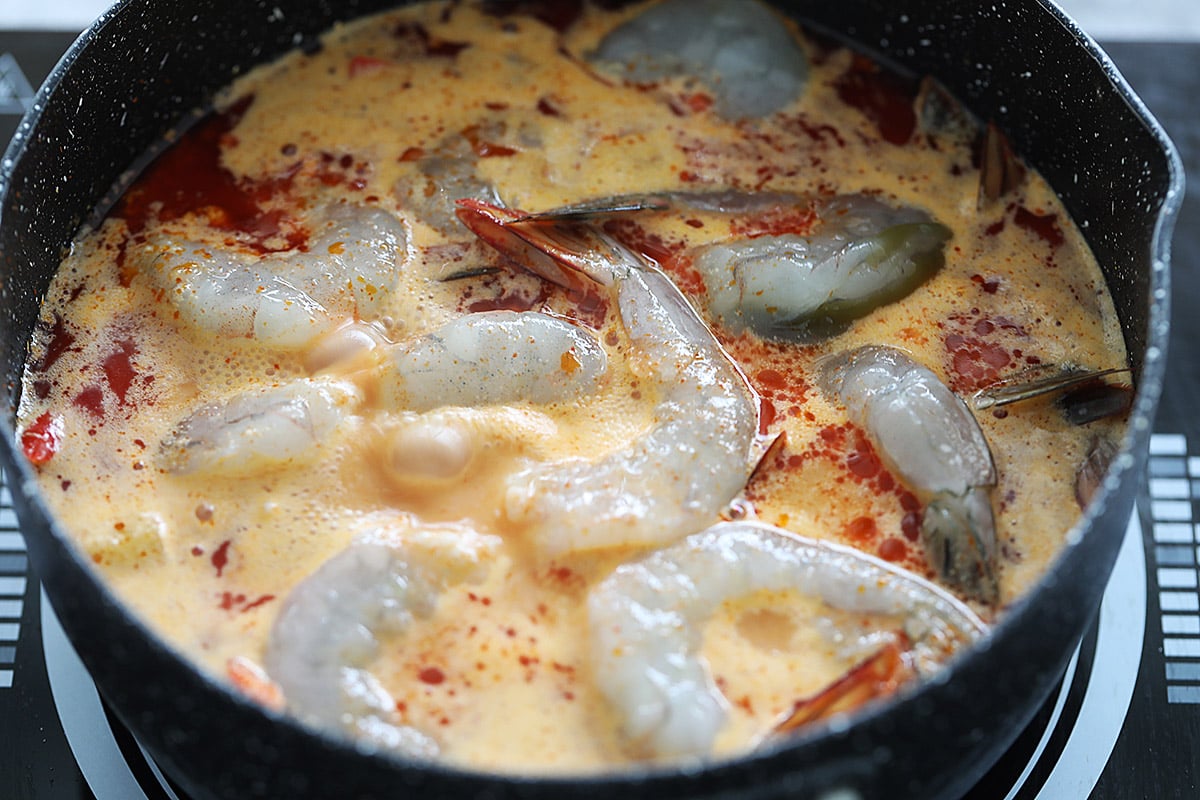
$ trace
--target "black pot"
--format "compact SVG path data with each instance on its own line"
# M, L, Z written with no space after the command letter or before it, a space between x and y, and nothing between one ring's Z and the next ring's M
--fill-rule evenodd
M861 716L849 729L816 731L777 749L702 769L662 769L580 780L504 778L364 754L255 707L192 668L129 614L97 578L48 511L29 465L14 447L14 413L23 361L42 297L63 252L81 224L111 202L112 187L128 183L130 168L171 129L208 104L214 91L250 67L310 41L331 23L392 5L385 0L123 0L79 39L42 88L5 156L0 174L0 354L11 406L0 422L4 464L30 556L60 619L105 698L170 776L195 798L440 797L522 798L819 797L842 787L865 797L949 798L962 794L1001 755L1046 697L1099 604L1142 478L1149 434L1164 375L1167 325L1169 239L1184 184L1179 159L1164 134L1095 44L1046 0L1014 0L989 6L951 0L778 2L779 7L910 72L935 75L984 120L993 120L1060 194L1097 255L1111 287L1133 362L1138 391L1127 436L1105 484L1046 578L1008 613L986 640L933 681Z

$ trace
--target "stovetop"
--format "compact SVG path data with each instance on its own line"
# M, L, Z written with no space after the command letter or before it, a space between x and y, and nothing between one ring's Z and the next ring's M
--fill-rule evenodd
M1191 411L1200 405L1200 379L1195 348L1200 336L1198 314L1175 313L1172 323L1171 369L1152 441L1147 479L1095 624L1083 639L1061 683L1018 741L965 800L1127 800L1131 798L1192 798L1200 794L1200 578L1196 498L1200 498L1200 423ZM30 568L7 490L0 488L0 744L0 797L21 800L186 800L107 709L63 633ZM1178 145L1189 174L1200 175L1200 119L1191 101L1200 89L1200 44L1121 42L1104 47ZM0 143L11 137L37 86L75 36L65 33L0 31ZM1184 202L1174 244L1173 308L1191 309L1200 298L1200 200Z

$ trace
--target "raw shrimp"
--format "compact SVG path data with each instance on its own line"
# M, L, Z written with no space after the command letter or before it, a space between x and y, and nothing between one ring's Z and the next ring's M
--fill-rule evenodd
M942 246L952 232L917 209L899 209L857 194L820 202L817 207L818 227L810 234L770 235L704 247L696 256L694 264L705 280L711 311L734 331L749 328L765 338L802 341L832 335L874 309L904 297L944 264Z
M281 688L290 712L316 728L352 737L359 744L426 759L437 756L439 746L431 736L401 722L392 696L366 668L379 651L381 636L402 635L415 618L426 617L434 611L440 593L452 585L480 579L500 541L459 525L420 526L412 530L381 529L362 536L294 588L283 604L270 633L265 664L271 679Z
M320 444L356 410L361 401L360 391L350 382L319 378L299 380L278 386L247 391L199 408L182 421L165 437L160 446L160 461L168 471L182 474L201 472L245 475L278 465L315 461L321 454Z
M607 369L607 353L590 333L569 322L537 312L494 311L466 315L453 320L425 336L384 348L381 365L374 371L383 406L398 410L424 411L444 406L478 406L527 401L542 405L592 392Z
M408 236L404 225L387 211L359 206L336 206L317 215L309 248L259 256L201 242L156 239L147 244L142 254L143 271L164 291L188 329L198 329L212 335L244 337L263 345L285 349L300 349L317 336L334 328L349 318L371 318L379 315L395 281L395 272L407 257Z
M806 341L833 335L878 307L905 297L944 264L943 246L952 232L916 208L897 208L858 194L817 200L778 192L713 191L703 192L671 192L603 198L523 216L522 223L574 222L683 208L732 217L769 215L784 210L814 210L816 219L812 232L757 236L705 246L694 252L694 265L705 281L707 302L712 313L735 333L747 328L768 339Z
M590 60L619 69L622 76L636 83L654 83L664 78L698 76L713 91L715 108L721 115L731 119L767 116L801 96L808 77L808 59L777 14L760 3L741 0L667 0L630 20L606 36Z
M648 365L663 390L652 427L626 447L597 461L583 459L535 464L510 478L505 510L510 519L527 525L537 549L549 558L575 551L630 545L661 545L706 527L744 486L753 465L751 455L758 429L758 399L744 377L670 279L594 228L536 224L526 227L508 222L521 213L472 202L461 202L460 218L488 243L557 282L572 285L580 280L580 271L614 288L621 319L639 361Z
M849 612L897 615L906 619L904 635L912 642L911 660L919 673L927 674L985 632L985 626L972 611L937 587L911 573L851 549L803 538L760 523L720 523L636 562L624 564L592 590L587 601L595 676L601 692L620 714L624 738L630 748L644 756L661 758L702 757L708 755L727 717L727 703L699 654L705 622L727 601L761 591L793 590Z
M983 603L996 604L999 593L996 571L996 533L989 492L997 480L990 449L980 426L964 402L930 371L896 349L880 346L866 346L833 357L821 364L819 378L822 389L838 399L846 408L851 421L867 433L887 463L926 504L920 533L931 565L943 580Z

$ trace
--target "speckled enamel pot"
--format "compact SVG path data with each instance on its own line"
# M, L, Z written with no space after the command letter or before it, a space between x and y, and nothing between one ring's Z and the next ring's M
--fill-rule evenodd
M19 377L40 300L67 244L149 148L209 100L215 90L249 68L308 41L332 22L382 9L387 0L124 0L85 33L51 75L6 154L0 172L0 359L7 381L8 412L0 420L4 464L33 563L65 628L109 703L173 778L195 798L571 798L772 797L956 797L977 780L1010 743L1049 692L1096 609L1124 533L1142 474L1148 438L1164 375L1170 234L1182 195L1181 165L1170 143L1097 46L1055 8L1042 0L1004 0L982 5L954 0L854 0L777 3L782 9L915 74L934 74L983 119L994 120L1061 194L1107 272L1134 364L1138 390L1128 435L1103 489L1050 573L981 644L936 680L871 711L846 729L816 731L778 748L702 769L641 771L587 779L501 778L360 753L260 710L198 673L129 615L97 579L48 512L29 465L12 445Z

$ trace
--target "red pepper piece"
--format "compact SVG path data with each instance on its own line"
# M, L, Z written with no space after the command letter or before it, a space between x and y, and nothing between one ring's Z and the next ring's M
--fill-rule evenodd
M64 432L64 421L61 416L45 412L30 426L22 433L21 440L23 452L32 463L39 465L47 463L61 448Z

